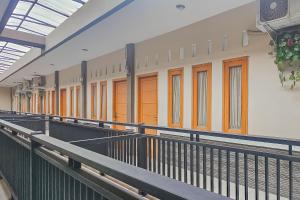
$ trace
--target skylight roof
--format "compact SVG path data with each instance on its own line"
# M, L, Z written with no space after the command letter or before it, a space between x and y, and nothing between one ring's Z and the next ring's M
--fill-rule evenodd
M42 36L46 36L49 34L75 12L85 3L89 0L20 0L17 5L13 13L6 24L5 28ZM30 47L18 45L6 42L0 42L0 74L10 67L12 64L23 56L30 50Z

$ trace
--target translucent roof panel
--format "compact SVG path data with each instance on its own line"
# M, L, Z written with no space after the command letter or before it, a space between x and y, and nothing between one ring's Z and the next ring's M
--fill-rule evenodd
M20 0L17 5L13 13L9 19L7 23L5 28L11 29L42 36L46 36L50 33L81 7L85 3L89 0ZM24 54L30 50L30 47L22 46L0 41L0 73L1 73L8 68L17 60L21 58Z

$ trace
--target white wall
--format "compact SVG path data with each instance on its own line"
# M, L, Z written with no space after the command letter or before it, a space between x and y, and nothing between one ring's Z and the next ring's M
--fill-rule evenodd
M184 117L183 122L184 128L191 128L192 108L191 100L192 96L192 66L210 62L212 63L212 131L222 131L222 104L223 60L245 56L249 56L248 83L248 133L258 135L273 136L293 138L299 138L297 131L300 130L300 124L298 121L298 116L300 112L300 84L293 90L282 88L279 81L277 68L274 62L274 58L268 55L269 48L268 44L270 39L266 34L261 33L249 34L249 45L246 47L242 47L241 40L243 30L255 30L255 4L249 6L238 8L222 14L169 33L136 44L136 75L140 75L154 72L158 72L158 121L160 126L167 126L168 108L168 69L180 67L184 68ZM87 78L87 117L91 118L91 83L97 83L97 97L98 101L97 110L97 117L100 118L100 82L106 80L108 89L107 98L107 119L112 121L113 95L113 81L117 79L126 77L125 70L125 51L122 49L104 56L88 61ZM70 69L62 72L60 78L61 87L68 88L77 84L73 81L73 77L79 77L78 72L78 66L75 66ZM222 51L222 44L224 35L228 35L228 46ZM208 40L212 40L212 50L211 55L207 53ZM184 58L180 60L179 51L180 48L184 48ZM136 81L135 89L136 93L136 103L135 114L137 117L137 78ZM192 56L192 47L195 43L197 47L196 55ZM172 53L171 60L168 62L168 51ZM67 99L69 103L69 89ZM50 83L49 87L53 87Z
M0 110L11 110L11 90L10 88L6 88L0 87Z

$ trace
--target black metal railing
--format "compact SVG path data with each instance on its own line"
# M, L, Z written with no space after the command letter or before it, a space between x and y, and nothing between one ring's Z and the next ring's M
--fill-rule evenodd
M68 120L83 128L88 126L78 125L78 122L84 123L114 125L121 125L132 128L126 134L121 130L106 129L101 127L94 127L98 134L109 131L115 132L114 137L110 137L89 138L78 141L73 141L74 144L108 156L113 158L189 184L236 199L264 199L283 198L295 199L300 196L300 153L296 150L300 145L300 141L288 139L256 136L249 136L211 132L206 132L184 129L176 129L138 124L107 122L83 119L65 118L59 117L60 123L66 123L62 121ZM143 134L149 129L159 131L160 135L151 135ZM100 145L105 149L99 149ZM120 133L119 137L116 132Z
M0 169L1 175L12 189L12 194L15 199L25 200L72 199L92 200L105 199L147 199L151 198L168 199L226 199L224 197L159 175L127 164L54 138L40 132L34 131L0 119Z
M283 197L290 199L297 199L300 195L300 165L299 161L300 155L299 148L300 144L299 140L281 138L231 134L226 134L215 132L208 132L185 129L177 129L139 124L113 122L71 118L50 115L50 132L56 132L56 137L61 134L65 135L68 142L76 145L144 169L217 193L233 198L240 199L279 199ZM129 128L129 131L117 130L103 127L117 125ZM148 130L155 130L159 135L148 135L144 133ZM76 129L71 129L72 125ZM51 125L55 123L56 127ZM70 127L69 131L66 127ZM76 138L79 134L80 138Z

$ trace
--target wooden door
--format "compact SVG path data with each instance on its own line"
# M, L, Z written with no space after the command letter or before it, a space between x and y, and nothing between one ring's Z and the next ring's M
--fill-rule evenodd
M22 95L22 112L26 112L26 99L25 95Z
M139 123L144 123L147 125L157 125L158 121L158 98L157 92L158 94L157 87L157 77L155 74L154 76L150 76L144 77L139 78L138 87L139 85L138 108L138 119ZM156 130L146 130L147 135L148 134L156 134Z
M51 104L52 107L52 109L51 112L52 110L51 114L54 115L56 114L56 96L55 91L52 91L51 94L52 106Z
M66 114L66 89L61 89L60 92L60 116L64 116L65 118Z
M76 106L75 113L76 111L75 117L78 118L79 118L80 114L80 111L79 111L81 104L80 99L81 101L80 90L80 86L76 86L76 96L75 94L76 102Z
M117 122L127 122L127 81L125 80L121 80L123 81L115 81L114 84L113 103L114 102L113 116L113 120ZM119 129L123 129L126 127L122 126L114 126L114 128Z
M106 121L107 119L107 83L108 82L104 81L100 83L100 120Z
M73 98L74 100L74 89L72 86L70 89L70 117L73 117L74 113L73 110L74 112Z
M97 83L92 83L91 86L91 119L96 120L97 118Z
M46 93L44 93L43 98L43 114L46 114L46 106L47 108L46 103Z
M36 94L33 94L33 102L32 100L33 113L36 113Z
M42 97L40 94L37 94L37 109L38 107L37 113L40 114L41 114L42 107L41 103L42 105L42 99L41 101Z

